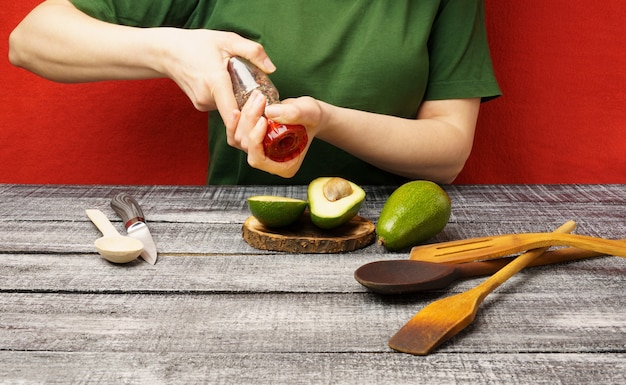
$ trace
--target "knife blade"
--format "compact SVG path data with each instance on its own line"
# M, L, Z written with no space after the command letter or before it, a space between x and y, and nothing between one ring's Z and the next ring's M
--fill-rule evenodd
M157 252L155 243L145 221L143 212L137 201L127 193L121 192L111 199L111 206L116 213L121 217L124 222L128 236L138 239L144 243L144 249L140 255L145 261L153 265L157 262Z

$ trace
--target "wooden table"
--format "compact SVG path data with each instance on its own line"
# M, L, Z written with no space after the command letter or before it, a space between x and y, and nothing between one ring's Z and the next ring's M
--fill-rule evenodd
M432 301L476 286L483 278L461 281L444 290L415 295L387 297L371 293L354 280L353 273L362 264L383 259L406 259L409 253L388 253L376 244L354 252L333 255L291 254L255 250L241 238L241 225L248 215L246 197L260 193L304 198L307 187L56 186L0 185L0 382L8 384L124 384L196 383L219 384L456 384L465 383L516 384L626 384L626 260L614 256L524 270L487 297L473 324L429 356L413 356L392 351L387 340L420 309ZM579 223L576 233L615 239L626 237L626 185L570 185L512 186L444 186L454 203L449 225L432 242L504 233L551 231L570 218ZM139 261L117 266L98 257L92 242L101 235L85 215L85 208L100 208L123 233L123 225L108 204L112 196L124 190L141 203L161 255L155 266ZM359 214L376 222L383 203L394 188L366 187L367 198Z

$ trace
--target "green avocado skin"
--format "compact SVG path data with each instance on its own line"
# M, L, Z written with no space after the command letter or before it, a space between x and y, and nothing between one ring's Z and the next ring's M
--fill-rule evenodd
M347 222L355 216L356 216L362 204L362 201L353 206L349 211L347 211L342 215L333 218L325 217L321 217L316 214L314 210L311 210L310 213L311 221L318 227L324 229L332 229L338 227Z
M448 222L451 214L451 203L448 195L438 184L427 181L412 181L401 186L392 193L384 204L376 226L376 231L380 242L387 250L396 251L420 244L435 236L444 229Z

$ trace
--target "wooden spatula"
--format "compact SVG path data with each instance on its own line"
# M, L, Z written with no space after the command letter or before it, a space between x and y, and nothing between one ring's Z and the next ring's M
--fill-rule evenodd
M440 263L460 263L473 261L493 259L531 249L552 246L569 246L615 256L626 257L626 242L619 240L611 240L581 235L558 233L521 233L468 239L417 246L412 248L409 258L416 260Z
M545 247L526 252L515 259L481 284L465 292L433 302L425 307L403 326L389 341L389 345L392 349L402 352L417 355L427 355L436 347L458 333L473 322L479 308L485 297L511 277L529 264L549 248ZM572 220L557 228L554 233L565 233L573 231L575 224Z

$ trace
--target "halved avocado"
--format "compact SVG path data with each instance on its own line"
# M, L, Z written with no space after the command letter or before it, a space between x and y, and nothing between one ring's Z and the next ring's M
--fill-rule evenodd
M317 226L324 229L330 229L335 228L349 221L357 214L365 198L365 194L364 190L354 183L338 177L321 177L312 181L308 187L308 196L310 215L312 222Z
M279 196L271 196L263 195L261 196L253 196L248 198L248 206L253 216L261 223L268 227L285 227L295 222L303 213L307 206L307 202L303 200Z

